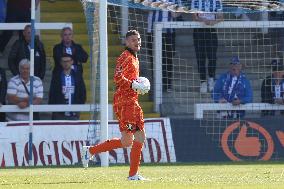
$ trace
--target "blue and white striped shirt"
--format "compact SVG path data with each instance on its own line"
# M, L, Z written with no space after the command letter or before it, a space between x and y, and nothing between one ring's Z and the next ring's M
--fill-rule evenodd
M158 11L150 11L148 15L148 26L147 31L148 33L152 33L153 31L155 21L156 22L169 22L174 21L173 13L170 11L166 11L160 10ZM180 5L181 5L181 0L168 0L168 2L172 2L177 4ZM175 30L173 29L163 29L163 33L171 33ZM158 0L149 0L149 2L155 2Z
M220 0L192 0L191 6L191 10L196 10L206 12L204 13L199 13L198 16L204 18L208 20L215 20L215 14L212 14L212 13L217 12L222 12L223 8L222 1ZM211 13L208 12L213 12Z

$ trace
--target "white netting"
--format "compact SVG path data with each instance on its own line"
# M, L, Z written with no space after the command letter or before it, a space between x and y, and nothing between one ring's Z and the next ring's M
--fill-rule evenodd
M141 101L146 117L155 113L165 116L180 116L193 117L195 104L202 103L209 103L207 109L202 112L203 118L200 124L212 138L215 141L220 141L222 132L231 121L245 121L238 111L235 116L228 116L228 111L222 111L209 108L214 102L206 84L206 92L201 93L202 81L197 63L197 44L202 44L217 37L217 44L213 44L206 53L216 53L216 57L209 56L204 53L200 56L207 56L206 65L213 59L216 64L216 68L205 70L205 80L209 80L208 72L213 72L212 77L216 79L230 68L230 61L233 56L237 56L243 65L246 76L250 82L253 93L253 102L264 102L261 96L261 87L263 79L272 74L272 60L283 61L283 38L282 34L283 28L282 2L278 1L223 1L223 9L222 13L224 19L221 23L211 26L193 21L193 14L199 12L190 8L192 1L182 1L178 4L173 4L166 1L157 1L153 2L147 1L108 1L108 28L109 44L108 48L109 56L109 90L111 95L115 89L112 80L116 58L123 51L124 35L128 29L136 29L140 32L142 41L142 48L139 54L141 75L149 78L151 85L150 93L142 97ZM86 1L84 5L87 20L90 25L88 29L91 43L98 39L92 35L98 35L96 22L88 20L93 18L99 19L95 13L87 9L98 10L97 3ZM154 12L159 12L162 16L171 13L174 19L166 21L162 19L156 26L152 25ZM263 105L258 108L247 109L245 118L252 118L261 117ZM252 137L259 134L250 129L246 132ZM98 52L98 41L93 47L93 52ZM197 33L202 34L198 36L193 36ZM92 129L98 133L99 129ZM230 146L234 146L233 141ZM239 133L240 129L235 131Z

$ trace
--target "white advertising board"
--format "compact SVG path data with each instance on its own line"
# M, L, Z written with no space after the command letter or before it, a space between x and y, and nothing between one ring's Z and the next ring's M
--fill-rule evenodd
M60 165L74 165L81 162L80 153L82 146L88 144L87 137L90 121L38 121L34 123L33 130L33 160L35 166ZM141 161L145 163L164 162L176 162L175 150L174 147L170 122L168 118L159 118L155 119L145 119L145 126L147 138L144 144ZM28 122L9 122L0 126L0 163L1 167L26 166L28 165L28 145L29 129ZM128 163L129 161L130 148L124 149L117 149L110 151L110 155L109 157L110 163ZM109 121L109 138L121 137L117 121Z

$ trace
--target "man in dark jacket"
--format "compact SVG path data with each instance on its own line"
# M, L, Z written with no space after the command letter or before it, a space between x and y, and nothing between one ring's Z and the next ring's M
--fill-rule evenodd
M53 49L53 55L55 66L53 72L58 70L62 70L61 64L60 64L63 54L70 54L74 62L72 68L81 72L82 74L83 70L82 63L86 63L88 59L88 55L86 51L83 49L81 45L77 44L72 40L73 36L73 32L71 28L69 27L64 27L61 32L61 39L62 39L61 43L55 45Z
M76 71L72 68L73 62L72 56L68 55L69 54L64 54L61 59L62 70L60 71L53 72L49 93L49 104L84 104L86 100L86 89L84 81L81 72ZM80 114L77 112L52 112L52 120L75 120L79 119Z
M30 23L31 19L31 0L6 0L7 4L6 9L7 16L6 14L6 23ZM13 34L13 30L4 30L0 38L0 52L4 52L6 46L10 40ZM40 2L40 0L35 0L36 10ZM19 37L22 38L22 33L19 33Z
M31 27L30 25L26 25L24 29L23 34L24 38L22 39L17 40L13 45L9 55L8 62L9 68L13 75L15 76L19 74L19 62L23 59L30 59L31 39ZM35 40L34 55L34 75L38 77L42 80L44 79L46 67L46 56L45 52L44 47L41 41L40 41L37 36Z
M4 105L6 100L7 87L7 83L5 71L1 68L0 69L0 106ZM5 112L0 112L0 122L5 122L6 118L5 117Z
M261 102L265 103L278 104L284 104L284 65L283 65L282 61L272 60L271 64L272 70L272 72L270 76L268 76L263 80L261 88ZM262 116L267 116L276 114L274 110L263 110L262 112ZM281 113L284 113L282 110Z

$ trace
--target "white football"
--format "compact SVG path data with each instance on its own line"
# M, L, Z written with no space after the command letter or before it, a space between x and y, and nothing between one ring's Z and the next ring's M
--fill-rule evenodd
M150 85L151 87L149 80L145 77L138 77L137 80L138 84L139 82L140 88L139 86L141 94L145 94L148 93L149 89L150 91Z

